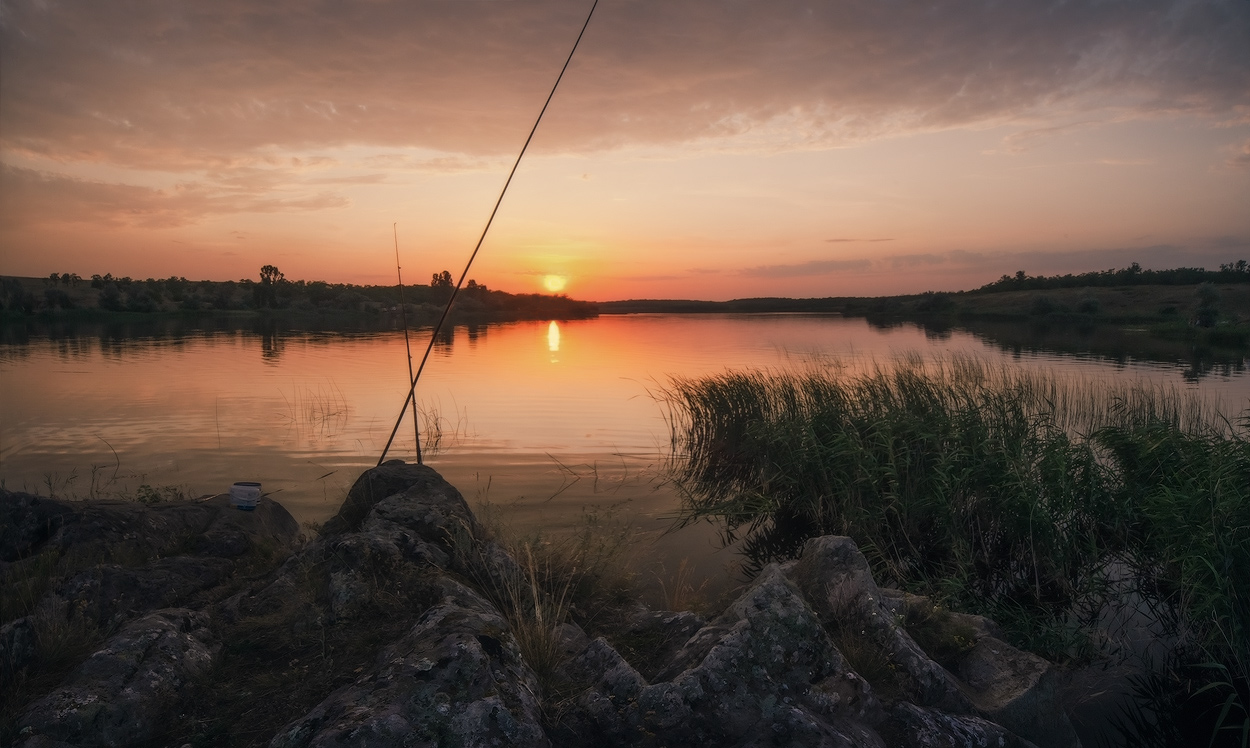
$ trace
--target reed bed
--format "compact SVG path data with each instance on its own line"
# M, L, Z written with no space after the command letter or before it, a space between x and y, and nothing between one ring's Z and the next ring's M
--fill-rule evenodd
M676 478L684 493L682 520L720 522L726 541L740 541L750 569L796 555L805 539L829 533L854 537L883 583L934 596L945 604L994 616L1027 648L1061 659L1089 655L1107 608L1124 600L1123 568L1152 620L1166 621L1179 658L1189 663L1208 661L1222 665L1245 705L1250 642L1250 410L1227 414L1215 403L1172 388L1142 383L1114 383L953 357L930 360L907 356L857 372L829 363L794 370L729 372L699 379L674 379L666 390Z

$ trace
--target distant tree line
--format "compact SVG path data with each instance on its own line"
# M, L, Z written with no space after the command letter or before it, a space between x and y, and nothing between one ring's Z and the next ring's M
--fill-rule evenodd
M1194 285L1202 283L1250 283L1250 264L1245 260L1221 264L1218 271L1209 271L1204 268L1194 268L1184 267L1166 270L1154 270L1144 269L1136 261L1126 268L1084 273L1049 276L1029 276L1021 269L1014 275L1003 275L1000 279L968 293L987 293L1023 290L1040 290L1081 287L1101 287L1147 285Z
M398 310L400 291L399 286L362 286L322 281L288 280L278 267L267 264L262 267L257 280L246 278L235 281L191 281L184 277L136 279L108 274L91 276L89 285L76 273L54 273L40 281L10 277L0 278L0 311L22 315L60 310L85 309L132 313L285 310L296 312L350 312L377 316ZM564 297L535 294L511 294L491 289L470 279L457 298L456 308L460 313L485 317L548 316L562 318L586 317L596 313L593 305ZM403 287L404 304L419 315L436 313L446 304L455 288L449 270L433 274L431 284Z

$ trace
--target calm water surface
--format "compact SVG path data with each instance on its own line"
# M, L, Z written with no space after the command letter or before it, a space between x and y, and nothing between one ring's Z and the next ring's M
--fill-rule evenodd
M441 439L425 460L458 487L471 503L489 501L501 519L525 529L563 530L581 524L586 510L609 508L647 533L644 553L670 569L688 556L702 575L715 575L733 554L716 552L716 534L706 525L664 535L679 500L661 478L669 435L659 394L671 376L696 376L730 369L795 366L814 359L838 358L854 369L904 353L977 355L989 361L1125 380L1145 379L1200 391L1237 411L1250 405L1250 376L1237 372L1187 382L1184 364L1117 362L1055 354L1009 354L958 330L942 338L928 337L914 325L878 330L862 320L800 315L629 315L568 322L517 323L458 329L434 350L418 391L424 442L438 423ZM302 522L328 519L360 471L376 463L404 400L407 373L402 333L289 333L269 335L235 331L160 339L33 339L26 343L0 346L0 474L7 488L80 496L132 490L140 485L175 486L192 495L224 492L235 480L258 480ZM406 418L389 456L412 460L415 453L411 420Z

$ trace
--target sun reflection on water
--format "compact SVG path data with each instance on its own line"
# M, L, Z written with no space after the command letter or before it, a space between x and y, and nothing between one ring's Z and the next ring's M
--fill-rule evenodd
M554 320L549 323L547 335L548 348L550 352L555 353L560 352L561 332L558 323ZM553 362L556 360L553 358Z

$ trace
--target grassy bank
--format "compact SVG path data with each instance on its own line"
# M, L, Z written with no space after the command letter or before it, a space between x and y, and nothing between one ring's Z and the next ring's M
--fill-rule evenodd
M1175 391L1066 379L960 359L923 362L913 358L854 375L834 367L797 372L749 372L673 382L668 393L679 479L686 492L685 519L720 522L728 539L744 539L743 549L752 565L794 556L805 539L828 533L850 535L869 556L878 579L999 620L1019 645L1058 659L1085 657L1106 646L1097 622L1126 599L1141 600L1146 614L1166 628L1163 639L1174 654L1167 694L1190 718L1212 720L1229 698L1223 722L1244 725L1250 648L1250 472L1250 411L1227 416Z

